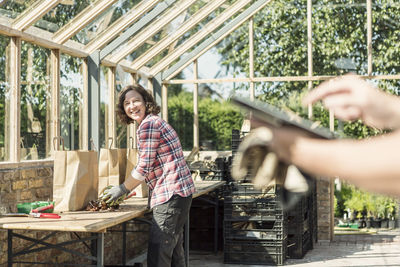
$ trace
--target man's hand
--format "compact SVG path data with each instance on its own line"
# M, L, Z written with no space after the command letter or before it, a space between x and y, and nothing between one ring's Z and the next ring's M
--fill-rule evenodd
M111 187L110 189L106 189L103 193L101 197L101 199L107 203L108 204L118 200L121 199L123 200L125 197L129 192L125 186L124 184L119 184L121 185Z

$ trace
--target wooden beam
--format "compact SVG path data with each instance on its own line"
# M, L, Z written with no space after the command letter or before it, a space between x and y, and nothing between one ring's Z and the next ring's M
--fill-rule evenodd
M110 7L113 4L118 0L97 0L94 4L90 5L82 11L64 26L53 35L53 41L60 44L64 43L72 37L83 28L92 21L100 14Z
M212 1L204 7L199 11L193 15L192 15L190 19L186 21L175 31L165 37L160 41L135 60L134 60L132 64L132 68L136 70L140 69L143 66L150 60L176 41L185 33L194 27L210 14L224 3L224 1Z
M252 16L249 21L249 76L251 81L250 84L250 100L253 101L255 100L255 91L253 79L254 79L254 21Z
M193 147L195 148L199 148L199 125L198 106L198 94L199 84L195 82L194 86L193 95L193 117L194 115L193 122ZM196 59L193 63L193 73L194 79L198 79L198 63Z
M19 31L23 31L27 28L32 25L53 8L60 3L60 0L44 0L40 1L36 1L26 10L16 18L13 22L12 27L17 30Z
M117 146L116 133L116 116L115 111L116 101L115 97L116 87L115 78L116 80L116 75L115 68L111 67L112 68L108 68L107 75L109 102L107 126L108 126L108 137L111 137L113 141L112 148L116 148Z
M368 75L372 75L373 68L372 59L373 48L372 45L372 31L373 33L372 26L372 1L370 0L366 0L367 8L367 43L368 63L368 69L367 71Z
M155 5L162 0L155 0L153 1L143 1L138 4L128 12L121 17L105 30L87 44L84 49L89 54L93 53L96 50L102 49L106 45L114 38L133 23L139 19L143 15L150 11Z
M203 29L192 36L184 43L170 54L169 54L156 64L150 69L150 74L154 76L155 75L160 72L166 68L174 61L181 56L188 50L195 45L208 36L212 36L212 32L234 15L252 1L250 0L239 0L233 4L230 8L226 10L213 20L203 27Z
M161 104L162 113L162 117L167 123L168 121L168 101L167 86L166 84L162 84L161 90L162 106Z
M214 46L233 31L235 30L251 17L267 5L272 0L258 0L250 6L244 11L240 11L239 15L230 21L221 28L215 33L214 33L184 57L166 71L162 72L161 80L168 79L173 77L183 69L190 64L190 61L197 59L203 54ZM172 63L171 59L176 59L177 55L171 55L171 58L165 59L161 62L160 62L159 66L155 66L150 70L150 74L153 75L152 71L156 72L162 70L170 64ZM237 4L241 3L241 1L234 3ZM214 21L210 22L213 23Z
M307 48L308 54L307 52L308 60L308 76L313 76L313 57L312 50L313 52L312 37L312 0L307 0ZM313 113L312 104L308 104L308 117L310 120L313 116ZM311 90L313 86L313 82L312 81L308 81L308 90Z
M9 74L11 91L10 98L10 114L9 118L10 132L10 154L9 152L11 162L19 162L20 160L20 107L21 107L20 102L21 90L20 86L21 72L21 39L18 37L12 37L10 40L10 72Z
M132 25L105 47L100 51L100 59L102 60L116 49L122 45L133 36L148 24L152 22L156 18L160 16L164 10L168 9L173 3L178 0L165 0L155 7L138 21Z
M88 59L84 59L83 64L81 66L81 70L83 81L83 95L82 99L83 103L81 107L82 111L82 115L81 134L80 139L82 143L81 144L81 149L86 150L90 149L89 148L89 76L88 63Z
M28 28L24 31L20 31L13 28L9 20L5 18L0 18L0 34L12 37L20 37L22 41L30 42L49 49L59 49L60 52L68 54L75 57L85 57L89 55L83 50L84 46L74 41L69 41L64 44L59 44L52 41L52 33L32 26Z
M145 43L147 39L151 38L153 36L172 21L178 16L192 5L197 0L186 0L182 2L170 9L162 16L161 16L155 21L150 24L146 27L142 29L132 38L120 49L116 53L112 54L107 57L110 61L117 62L121 61L121 60Z
M325 76L293 76L271 77L260 77L254 78L253 82L282 82L305 81L322 81L337 77L333 75L327 75ZM215 79L190 79L164 80L163 83L168 84L186 84L197 83L201 84L212 83L217 83L248 82L252 81L250 78L217 78ZM400 74L396 75L375 75L371 76L365 75L356 75L356 76L364 79L385 80L383 79L390 80L396 80L400 79Z
M51 85L50 83L51 96L50 129L50 146L51 156L54 150L53 141L54 137L58 137L61 135L60 128L60 51L56 49L51 50L50 61L50 68ZM58 146L56 149L58 150Z

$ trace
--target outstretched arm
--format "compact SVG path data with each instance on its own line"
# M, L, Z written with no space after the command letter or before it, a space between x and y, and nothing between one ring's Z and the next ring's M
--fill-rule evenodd
M278 155L284 161L292 163L307 172L326 177L339 177L367 190L391 195L400 196L400 166L398 161L399 157L398 149L400 146L400 130L394 132L386 135L364 140L327 140L311 138L306 136L301 132L292 128L284 127L286 128L273 129L274 137L272 144L272 148Z
M380 91L371 84L352 74L348 74L328 81L323 83L314 90L309 93L303 100L303 105L311 104L317 101L322 100L325 107L333 111L336 117L346 120L360 119L369 126L373 126L382 129L395 129L400 128L400 98Z

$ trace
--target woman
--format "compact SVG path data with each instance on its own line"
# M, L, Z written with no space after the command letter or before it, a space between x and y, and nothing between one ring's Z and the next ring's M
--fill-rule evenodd
M182 148L176 132L170 125L157 115L160 111L160 107L155 102L151 94L140 85L137 84L124 88L119 97L119 102L117 106L117 113L121 121L126 124L137 122L138 126L137 134L139 153L139 159L136 167L121 185L112 187L106 194L103 199L108 199L107 202L117 199L135 188L145 180L150 190L150 206L153 210L153 216L149 239L147 262L147 266L185 266L185 261L183 247L183 228L188 216L195 187L188 167L184 159Z

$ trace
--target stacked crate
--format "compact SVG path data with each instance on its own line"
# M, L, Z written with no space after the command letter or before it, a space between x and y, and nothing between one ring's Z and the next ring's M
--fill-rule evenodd
M317 236L317 228L316 199L315 180L313 180L309 193L305 196L297 203L295 207L288 212L288 221L287 225L288 229L288 254L289 258L299 259L304 257L304 256L309 250L313 248L313 244L316 240Z
M248 183L232 183L225 189L224 200L224 263L283 265L286 255L287 239L286 228L286 218L277 200L275 187L272 187L267 190L259 190L254 188L252 184Z

